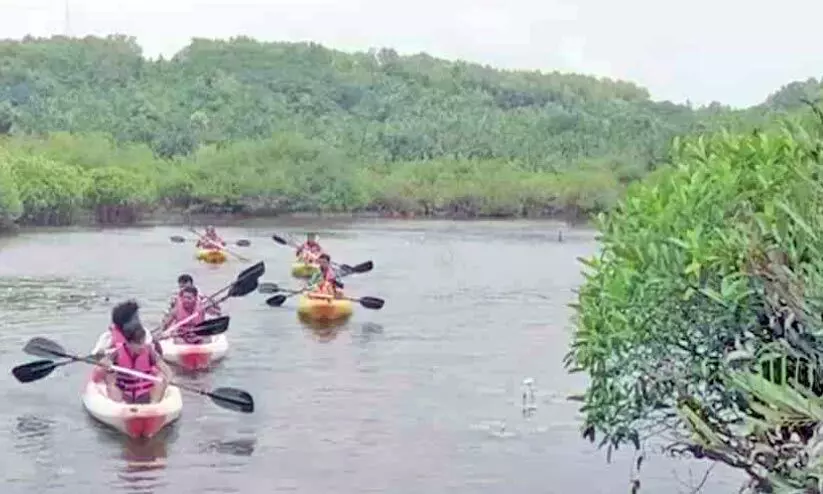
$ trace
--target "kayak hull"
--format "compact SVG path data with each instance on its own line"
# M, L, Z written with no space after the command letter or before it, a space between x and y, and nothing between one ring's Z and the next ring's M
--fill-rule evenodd
M85 387L82 397L82 402L85 409L94 419L132 438L149 438L154 436L164 428L179 419L182 411L182 399L180 389L171 385L167 387L163 400L157 403L147 404L130 404L114 401L109 398L104 380L104 372L98 368L93 371Z
M297 261L292 264L291 272L293 277L300 278L310 278L319 269L316 264L306 263L301 261Z
M298 301L298 316L302 319L313 322L342 322L348 319L353 313L353 306L352 302L346 299L335 299L327 296L309 295L301 295Z
M176 343L171 339L164 339L159 342L162 352L163 360L187 370L205 370L226 357L229 347L227 338L225 334L222 334L211 337L211 341L201 344L188 344Z
M224 251L217 249L202 249L197 251L196 258L199 260L211 264L219 264L223 263L228 259Z

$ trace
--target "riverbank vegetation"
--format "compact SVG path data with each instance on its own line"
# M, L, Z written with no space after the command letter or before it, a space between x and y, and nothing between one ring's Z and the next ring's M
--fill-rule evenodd
M73 222L79 212L93 210L100 222L133 222L143 210L159 206L201 211L264 214L304 211L370 211L391 214L471 216L562 215L576 217L612 207L630 182L647 174L666 158L673 137L726 127L743 128L769 122L774 111L790 110L800 96L820 89L814 82L787 89L754 110L734 111L717 104L701 109L650 100L647 90L630 83L572 74L502 71L474 64L439 60L426 55L400 56L390 48L349 55L313 44L260 43L246 38L223 41L196 40L170 60L146 60L132 38L116 36L103 38L0 41L0 217L6 222L61 224Z
M666 452L724 463L749 474L748 492L823 493L823 338L823 187L823 125L797 118L767 132L721 133L676 141L670 165L662 167L642 182L631 186L624 201L599 219L603 251L586 261L587 275L579 294L577 327L566 363L571 370L586 372L591 381L583 397L584 437L611 451L621 446L635 447L642 456L647 445L667 443Z

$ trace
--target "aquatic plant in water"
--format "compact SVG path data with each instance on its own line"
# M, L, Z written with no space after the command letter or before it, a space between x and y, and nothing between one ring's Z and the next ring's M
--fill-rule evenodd
M602 251L585 261L585 277L575 309L577 326L565 364L571 372L587 372L591 382L582 397L583 437L611 451L625 445L642 451L650 441L667 440L665 452L720 462L746 472L751 480L746 486L749 492L823 493L823 300L823 174L821 126L788 122L778 131L744 134L722 133L674 142L670 164L632 187L617 209L598 218ZM637 491L641 482L634 480L630 490Z

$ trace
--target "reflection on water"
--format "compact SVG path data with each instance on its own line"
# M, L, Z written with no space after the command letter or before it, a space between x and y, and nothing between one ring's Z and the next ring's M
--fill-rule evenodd
M199 449L200 453L215 453L246 457L251 456L254 452L257 440L253 438L242 438L231 440L215 440L201 443Z
M52 420L43 418L33 415L24 415L17 417L14 431L15 443L15 449L22 454L36 454L47 451L52 446L52 433L55 422Z
M167 444L171 431L167 430L151 439L133 439L121 436L122 446L121 463L117 473L117 479L111 486L114 490L138 494L154 494L158 488L168 485L161 472L167 467Z

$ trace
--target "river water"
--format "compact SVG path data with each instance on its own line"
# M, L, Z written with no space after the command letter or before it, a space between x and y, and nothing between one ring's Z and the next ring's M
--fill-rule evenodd
M339 262L353 264L372 259L376 267L371 273L347 278L347 293L387 299L380 312L357 307L353 319L336 331L313 331L300 325L293 304L270 309L260 293L233 300L225 308L231 317L229 358L210 373L179 378L206 386L231 386L246 389L255 396L256 412L247 416L218 408L206 398L185 394L183 418L167 433L147 442L130 441L87 418L79 399L89 368L82 363L63 367L42 381L21 385L6 371L0 378L0 493L15 493L330 493L611 493L628 493L632 454L620 454L608 465L604 454L579 438L577 406L564 398L583 389L584 377L566 375L561 364L569 340L572 291L581 281L576 257L595 253L593 232L564 230L562 242L558 241L558 225L542 222L374 222L258 222L220 230L226 239L250 238L252 247L234 249L242 255L267 262L265 280L289 286L292 252L270 241L271 233L299 233L309 228L321 231L321 242ZM222 287L247 265L236 260L217 267L196 263L191 245L170 243L168 236L186 234L179 228L159 227L100 231L80 230L33 231L0 241L0 359L7 368L33 359L20 351L27 338L47 335L77 353L86 353L107 324L112 303L134 296L142 303L143 322L156 323L180 273L189 272L207 294ZM708 465L652 457L642 471L643 492L691 492ZM732 492L740 481L714 472L702 492ZM523 413L522 381L533 378L536 409Z

